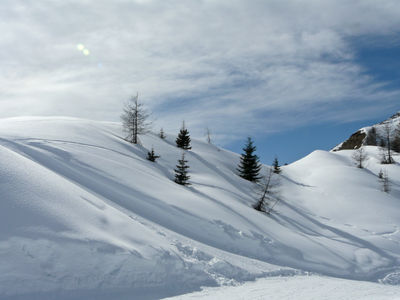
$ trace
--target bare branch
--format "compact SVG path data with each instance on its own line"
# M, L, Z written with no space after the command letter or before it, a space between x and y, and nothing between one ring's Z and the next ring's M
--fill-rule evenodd
M272 209L276 204L279 200L277 197L277 190L276 190L279 185L279 179L278 174L274 173L273 168L270 168L267 174L258 182L259 192L259 197L257 203L253 207L257 210L268 213L272 212ZM275 203L272 206L271 203Z
M121 117L123 128L126 133L127 133L126 140L137 145L138 141L138 135L147 133L150 129L151 123L148 119L150 115L143 106L143 105L138 99L138 94L132 97L125 103Z
M353 159L356 163L358 168L362 168L364 167L364 163L368 158L367 154L365 151L363 146L361 146L361 147L355 150L352 156Z

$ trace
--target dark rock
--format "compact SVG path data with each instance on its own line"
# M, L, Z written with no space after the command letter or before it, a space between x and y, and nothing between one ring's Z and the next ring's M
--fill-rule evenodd
M363 144L364 139L366 138L366 133L360 130L350 136L350 138L348 139L333 151L347 150L350 149L356 149L360 148Z

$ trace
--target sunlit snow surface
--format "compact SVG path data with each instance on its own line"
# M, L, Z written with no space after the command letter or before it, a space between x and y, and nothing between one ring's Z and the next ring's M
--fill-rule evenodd
M174 169L182 151L174 146L175 136L168 135L166 141L153 134L139 137L143 146L134 146L124 141L119 124L55 117L51 118L15 118L0 120L0 299L155 299L199 290L203 286L233 285L260 277L301 275L309 272L351 279L378 281L393 285L400 284L400 165L379 165L379 149L367 147L370 158L364 170L356 168L351 158L352 151L329 152L315 151L303 159L283 168L279 194L282 199L270 217L251 208L255 201L254 185L235 175L239 155L196 140L186 155L190 165L191 187L184 187L173 183ZM381 168L386 168L391 180L391 194L383 193L377 176ZM152 163L144 159L151 146L161 158Z
M260 279L255 282L249 282L239 286L231 287L227 286L215 288L207 288L202 291L169 298L169 300L212 299L247 300L291 300L296 299L319 300L364 300L368 299L379 300L396 300L400 299L400 286L391 286L361 281L339 279L330 277L310 276L295 276L293 277L273 277L264 279Z

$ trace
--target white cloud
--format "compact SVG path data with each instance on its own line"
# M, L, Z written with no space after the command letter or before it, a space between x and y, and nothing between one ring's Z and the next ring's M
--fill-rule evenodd
M3 34L0 43L0 102L2 107L0 118L24 114L67 115L106 120L118 120L122 101L137 91L155 112L159 125L169 130L178 129L182 118L200 135L208 125L220 136L229 136L231 130L243 135L250 130L261 132L275 131L325 119L341 121L345 118L359 117L357 111L343 113L341 117L331 113L332 109L345 112L346 101L359 102L366 116L392 106L400 91L387 91L371 77L364 74L363 67L355 62L351 38L383 35L392 38L400 29L400 4L396 1L316 1L249 1L227 0L179 1L175 0L131 1L126 0L112 1L33 1L3 0L0 12L0 30ZM81 43L90 55L83 55L83 49L76 49Z

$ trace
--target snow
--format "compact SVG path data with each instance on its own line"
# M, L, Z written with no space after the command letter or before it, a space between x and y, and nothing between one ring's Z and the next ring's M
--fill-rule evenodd
M254 210L252 206L256 201L255 186L235 174L239 155L193 139L192 150L185 153L190 166L191 186L185 187L173 182L175 166L183 151L175 147L175 136L168 134L166 141L151 133L140 137L142 146L131 145L123 140L120 124L61 117L22 117L0 120L0 266L0 299L156 299L195 291L204 286L234 285L266 276L300 275L309 272L350 279L399 284L400 272L400 164L380 165L378 147L365 147L369 157L365 169L357 169L351 158L352 150L335 152L317 151L290 165L281 168L279 196L282 200L269 216ZM382 192L377 175L381 168L386 168L391 180L391 193ZM152 146L160 157L155 164L144 159Z
M198 299L218 299L243 300L247 299L260 300L264 299L273 300L311 299L320 300L363 300L367 299L382 300L393 300L400 299L400 287L383 285L374 283L317 276L294 276L292 277L273 277L261 279L238 286L232 287L207 288L202 291L164 299L175 300Z

